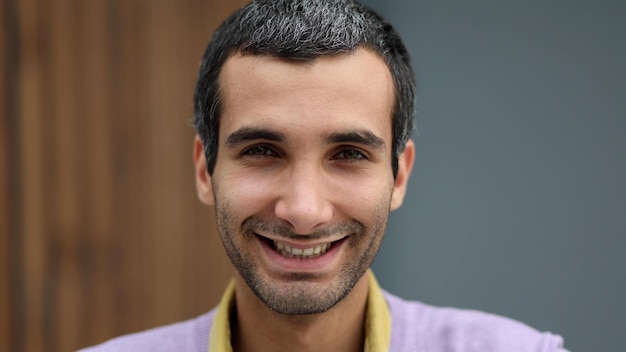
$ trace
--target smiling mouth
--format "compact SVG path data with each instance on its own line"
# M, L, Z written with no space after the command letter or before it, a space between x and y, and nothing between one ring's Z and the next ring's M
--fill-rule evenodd
M345 238L332 242L317 245L305 248L297 247L281 242L256 234L257 237L269 247L282 256L287 258L304 259L309 259L318 257L326 253L334 245L345 240Z
M273 241L274 248L277 252L286 257L293 258L301 259L305 259L317 257L325 253L332 245L332 243L329 243L307 248L295 248L277 241Z

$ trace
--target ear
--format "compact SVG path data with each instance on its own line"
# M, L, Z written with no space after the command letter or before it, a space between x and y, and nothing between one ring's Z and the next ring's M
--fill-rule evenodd
M211 180L211 177L207 170L207 163L202 142L198 134L196 134L194 141L193 155L195 170L196 187L199 200L203 203L210 206L214 205L214 198Z
M390 210L396 210L402 205L404 197L406 193L407 185L412 168L414 159L415 148L413 140L408 140L404 150L398 157L398 170L395 181L392 196Z

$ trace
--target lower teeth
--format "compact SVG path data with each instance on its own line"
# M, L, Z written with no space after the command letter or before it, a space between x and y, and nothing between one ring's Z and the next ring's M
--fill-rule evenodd
M300 259L307 259L317 257L321 255L323 253L318 254L308 255L309 256L300 255L296 255L283 251L278 251L280 254L286 257Z

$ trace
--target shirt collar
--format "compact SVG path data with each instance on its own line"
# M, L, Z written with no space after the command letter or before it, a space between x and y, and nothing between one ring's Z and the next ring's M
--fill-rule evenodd
M365 331L364 352L379 352L388 351L391 334L391 318L389 310L382 291L372 271L368 269L368 285L369 285L365 326ZM209 352L232 352L230 322L230 315L233 311L235 306L235 284L233 278L228 285L217 308L212 325L209 338Z

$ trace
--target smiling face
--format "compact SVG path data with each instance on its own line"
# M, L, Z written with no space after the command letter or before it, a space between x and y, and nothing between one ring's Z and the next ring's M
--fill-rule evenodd
M389 211L401 206L413 157L413 146L410 140L399 160L399 171L395 180L392 171L392 132L391 121L394 99L392 78L384 61L369 50L359 49L353 53L320 57L310 61L289 61L268 56L232 56L224 65L220 79L222 103L217 160L213 175L208 175L201 143L196 137L195 157L198 194L203 203L216 206L217 226L226 251L237 271L236 279L244 281L269 308L284 314L311 314L327 311L347 295L363 276L375 257L385 232Z

